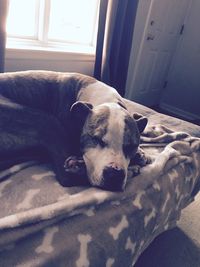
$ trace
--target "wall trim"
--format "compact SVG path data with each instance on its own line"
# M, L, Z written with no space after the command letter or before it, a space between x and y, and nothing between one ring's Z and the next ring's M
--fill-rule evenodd
M65 60L74 61L94 61L95 57L95 55L94 54L84 53L78 52L80 53L74 52L69 52L45 50L35 50L21 49L7 48L5 58L8 59L23 59L40 60L44 60L67 61Z
M94 54L89 54L82 52L77 53L73 52L56 51L34 50L16 49L12 49L6 48L5 65L5 71L8 72L20 71L29 70L46 70L66 72L77 72L92 76L94 68L95 56Z

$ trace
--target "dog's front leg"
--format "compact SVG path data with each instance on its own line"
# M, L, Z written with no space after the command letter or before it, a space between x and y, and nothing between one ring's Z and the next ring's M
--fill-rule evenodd
M81 183L83 185L88 185L89 183L88 179L86 179L87 175L86 166L84 161L82 157L78 156L69 156L65 161L64 168L65 166L65 171L70 177L73 176L80 180L79 184Z
M79 157L75 157L70 156L73 148L68 144L72 143L71 137L70 133L66 131L60 122L55 118L51 117L49 122L43 130L42 137L43 135L42 141L44 145L48 150L52 158L54 165L57 179L59 183L63 186L78 186L87 185L88 183L85 165L83 160ZM66 166L69 164L68 169Z
M150 156L145 154L144 150L139 147L135 155L131 160L128 168L129 174L132 177L140 174L140 169L148 164L150 164L152 161L150 157Z

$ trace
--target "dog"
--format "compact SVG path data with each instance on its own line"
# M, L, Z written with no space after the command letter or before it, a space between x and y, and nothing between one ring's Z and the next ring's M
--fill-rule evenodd
M125 99L122 98L115 89L91 77L82 74L74 73L66 73L47 71L23 71L21 72L5 73L0 75L0 163L10 162L26 158L40 158L41 160L47 156L52 161L58 182L63 186L85 185L87 184L104 189L114 191L119 191L124 190L127 178L128 167L138 153L138 149L140 140L140 136L147 124L147 118L137 115L131 115L127 109Z

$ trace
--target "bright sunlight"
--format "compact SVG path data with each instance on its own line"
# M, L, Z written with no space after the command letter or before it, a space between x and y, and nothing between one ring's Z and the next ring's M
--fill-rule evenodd
M99 0L34 0L10 0L10 4L7 25L7 29L8 37L36 40L46 42L64 42L88 45L92 45L95 41L95 33L97 25Z

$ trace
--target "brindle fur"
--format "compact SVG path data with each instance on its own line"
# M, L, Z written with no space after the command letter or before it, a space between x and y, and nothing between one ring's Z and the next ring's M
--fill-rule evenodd
M19 162L23 159L36 158L40 158L44 156L49 155L54 164L57 178L60 183L64 186L70 186L85 183L85 177L77 177L77 175L66 173L63 165L66 158L72 154L79 154L79 133L73 130L76 128L73 120L70 115L70 109L72 105L76 100L77 95L80 89L88 85L97 81L90 77L84 75L43 71L28 71L26 72L7 73L0 75L0 168L2 169L14 163Z
M126 116L125 119L124 139L123 142L123 150L126 157L132 158L132 157L136 152L139 145L140 137L140 135L138 129L136 125L136 123L130 116Z
M102 140L104 135L105 136L107 131L108 123L110 112L108 107L101 107L97 115L91 114L88 115L88 120L86 120L86 127L83 128L88 130L87 131L86 133L83 129L83 132L81 136L81 140L80 143L83 144L87 144L87 146L84 146L84 149L86 149L90 147L95 147L99 144L100 145L102 145Z
M126 181L125 172L133 152L135 153L139 143L139 132L143 131L147 121L139 118L136 123L125 108L123 100L115 89L95 80L94 78L79 74L42 71L29 71L25 72L8 73L0 75L0 168L6 167L10 164L26 159L38 158L43 160L48 155L54 164L57 180L64 186L82 185L88 183L87 174L91 185L98 186L102 185L102 180L110 180L108 188L113 189L113 181L116 177L120 178L115 183L117 188L122 189ZM95 150L88 149L93 148L98 145L97 150L102 152L104 160L97 167L95 160L92 164L95 169L94 175L91 176L90 167ZM70 166L76 165L76 157L79 171L75 172ZM124 112L130 117L125 119L125 133L124 130ZM109 133L108 145L103 137ZM119 114L119 124L115 114L116 109ZM116 124L119 131L112 127L112 123ZM86 165L83 160L79 160L81 155L86 161ZM80 140L84 147L80 147ZM123 141L123 133L125 137Z

